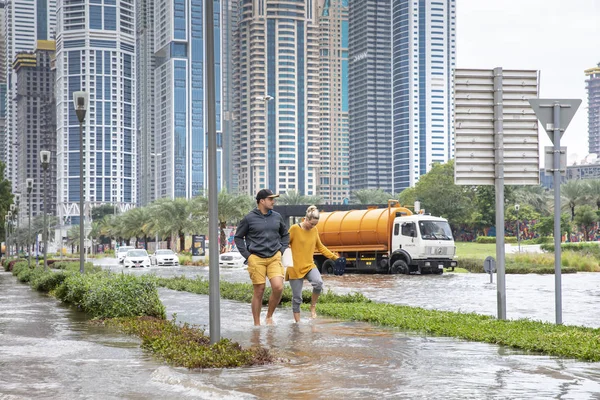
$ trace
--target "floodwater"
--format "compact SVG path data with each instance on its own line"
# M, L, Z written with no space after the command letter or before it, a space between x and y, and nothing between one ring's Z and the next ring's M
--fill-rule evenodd
M0 398L172 399L189 398L214 399L316 399L381 399L447 398L452 399L519 399L523 398L600 399L600 364L525 353L504 347L441 337L432 337L360 323L352 323L325 318L305 319L297 326L288 307L276 310L274 326L252 327L250 304L221 300L221 334L246 346L259 343L271 349L282 361L273 365L237 369L193 371L166 366L141 349L136 338L122 335L108 329L87 324L85 315L21 284L11 274L2 272L0 278ZM420 276L349 275L325 278L327 286L337 292L361 291L374 300L440 309L472 311L495 315L496 288L487 275L448 274L436 277ZM523 317L553 320L553 276L507 275L508 316L512 318ZM598 274L563 275L564 322L597 326L597 313L592 306L598 299ZM169 317L176 313L179 321L209 326L208 296L159 289ZM194 267L166 267L130 270L109 264L111 270L137 274L156 273L162 276L207 276L209 269ZM247 282L247 272L242 269L221 270L221 280Z

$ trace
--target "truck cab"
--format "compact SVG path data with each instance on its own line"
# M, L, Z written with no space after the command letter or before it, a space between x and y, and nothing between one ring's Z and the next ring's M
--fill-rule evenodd
M454 258L456 249L451 230L447 220L443 218L420 214L416 214L408 216L400 216L395 218L392 232L390 258L390 273L426 273L441 274L444 268L454 268L457 264Z

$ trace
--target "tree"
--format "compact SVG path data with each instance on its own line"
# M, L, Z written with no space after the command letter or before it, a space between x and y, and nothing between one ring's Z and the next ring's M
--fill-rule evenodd
M152 221L152 216L149 209L146 207L138 207L130 210L123 214L122 219L122 229L126 237L136 237L136 248L140 237L144 239L144 246L147 251L148 236L150 232L150 225Z
M435 163L427 174L421 176L415 187L415 198L420 201L422 208L433 215L440 216L448 219L450 224L455 228L458 224L465 223L469 218L473 211L472 196L472 188L468 186L455 185L454 181L454 160L444 164Z
M250 196L242 194L229 194L226 189L222 189L218 196L218 215L220 234L220 254L226 251L227 238L225 232L228 223L236 223L246 215L254 206L256 204ZM200 209L208 216L208 197L200 196L194 199Z
M598 217L591 206L587 205L582 205L584 206L579 207L576 213L574 221L576 225L580 227L583 230L585 242L589 240L589 232L594 226L597 221L598 223Z
M598 210L600 210L600 179L593 179L587 181L587 186L586 191L589 199L594 202Z
M397 197L401 205L414 205L414 202L417 200L416 195L416 190L413 186L408 188L404 189Z
M395 198L390 194L386 192L381 189L360 189L362 190L355 191L352 195L356 203L361 204L387 204L389 199Z
M183 197L174 199L162 198L152 203L152 209L151 213L156 220L156 224L159 228L157 232L161 236L170 238L174 235L178 235L180 242L180 250L185 250L185 235L188 234L196 233L205 227L205 221L191 218L198 213L197 206ZM168 248L171 248L171 241L167 240Z
M532 207L534 211L541 215L547 215L550 213L549 202L550 198L546 189L540 185L535 186L533 185L527 185L523 186L514 186L514 201L521 205L528 205Z
M106 215L115 215L115 206L110 204L105 204L100 206L92 208L91 212L91 216L93 221L99 221L103 219Z
M11 182L4 178L5 174L5 164L0 161L0 214L2 217L2 221L0 224L0 229L2 240L6 242L6 235L4 223L4 217L7 213L10 208L10 206L13 202L13 197L11 189Z
M582 204L586 201L586 197L589 190L586 183L581 180L570 180L560 186L560 191L561 199L563 204L563 208L567 208L570 209L571 215L571 220L573 221L575 217L575 206Z
M322 198L318 196L308 196L302 195L298 192L294 190L291 190L281 195L276 202L281 205L316 205L322 203Z
M73 225L69 230L67 233L67 244L71 246L71 254L75 253L74 248L74 247L80 243L80 232L79 225Z
M554 230L554 219L553 215L548 217L542 217L538 223L534 226L534 230L541 236L544 237L553 236ZM572 228L570 218L568 214L561 214L561 234L566 232L569 238L572 231Z

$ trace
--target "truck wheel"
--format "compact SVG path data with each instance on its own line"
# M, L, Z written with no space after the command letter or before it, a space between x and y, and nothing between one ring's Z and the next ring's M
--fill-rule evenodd
M334 273L334 265L335 267L334 261L328 259L324 261L322 265L322 272L330 275Z
M390 271L391 274L408 274L409 272L409 268L407 264L404 260L398 260L393 263L391 268Z

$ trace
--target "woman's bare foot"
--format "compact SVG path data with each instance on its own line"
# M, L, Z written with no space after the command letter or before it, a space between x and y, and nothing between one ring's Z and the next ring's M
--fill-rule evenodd
M272 317L267 317L265 321L266 325L274 325L274 322Z
M316 307L316 305L311 305L310 310L311 314L311 318L317 318Z

